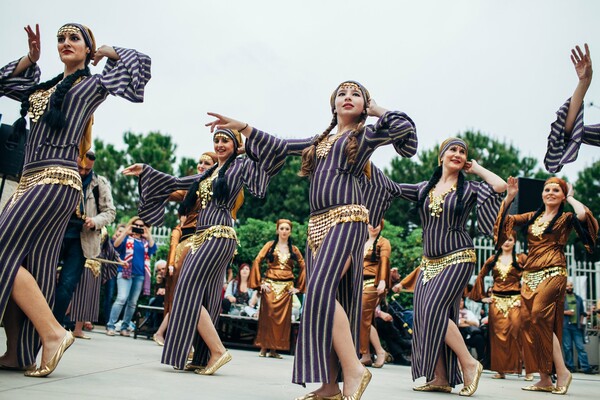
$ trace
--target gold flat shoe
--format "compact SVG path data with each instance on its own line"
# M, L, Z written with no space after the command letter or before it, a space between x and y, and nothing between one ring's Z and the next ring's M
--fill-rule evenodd
M269 358L282 359L283 357L278 353L269 353L268 356Z
M338 392L338 393L332 396L322 396L315 393L309 393L303 396L297 398L294 400L343 400L342 392Z
M159 339L155 333L152 338L153 341L159 346L164 346L164 340Z
M552 392L552 394L563 395L567 394L568 389L572 381L572 374L570 373L565 386L559 386L557 385L555 389Z
M82 335L74 335L72 336L78 339L91 340L91 337L84 334L80 334Z
M366 368L362 376L360 383L356 390L352 395L348 396L343 396L343 400L360 400L361 397L369 383L372 377L372 375Z
M503 374L497 373L490 378L494 379L506 379L505 375Z
M534 377L533 374L527 374L524 379L524 381L533 381Z
M523 387L520 389L527 391L549 392L551 393L552 392L556 389L555 388L554 386L540 386L530 385L528 386Z
M265 358L267 355L267 353L265 353L259 352L258 356L262 358Z
M199 369L204 369L205 367L205 366L193 364L194 363L187 363L183 369L185 371L195 371Z
M47 362L45 366L37 369L26 371L24 375L28 377L44 377L50 375L56 368L62 357L64 353L73 343L75 339L70 331L67 331L63 339L59 345L56 351L49 361Z
M206 368L200 369L195 370L195 373L201 375L212 375L220 368L227 363L232 360L232 357L228 351L225 351L221 357L211 366L207 366Z
M478 363L475 376L472 383L469 385L462 388L459 393L460 396L470 396L474 394L478 387L478 384L483 371L483 367L481 363Z
M433 392L451 393L452 389L452 387L448 385L438 385L424 384L424 385L413 387L413 391L432 392Z

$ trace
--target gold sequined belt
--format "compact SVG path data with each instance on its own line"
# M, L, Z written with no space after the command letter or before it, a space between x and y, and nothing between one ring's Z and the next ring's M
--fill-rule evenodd
M191 250L192 254L205 242L214 238L222 238L235 239L239 246L239 242L235 231L232 227L220 225L216 225L210 227L195 234L191 239Z
M99 261L90 259L86 259L86 261L84 267L90 269L95 278L98 278L100 274L101 270L101 264Z
M275 300L279 300L285 295L292 289L294 288L294 283L292 280L284 281L278 281L266 278L264 282L268 284L275 295Z
M369 221L367 208L361 205L352 204L337 207L320 214L310 217L308 225L308 244L312 251L313 257L315 257L318 249L329 231L335 224L350 222L361 222L368 223Z
M422 274L422 283L424 285L440 273L448 266L455 264L468 262L475 263L476 261L476 252L472 249L467 249L438 258L429 258L423 255L420 267Z
M11 198L9 205L11 207L26 193L35 186L40 185L49 185L53 184L58 185L64 185L69 186L81 192L82 190L82 183L80 175L77 171L63 167L49 167L42 170L35 170L24 174L21 178L15 192Z
M511 308L520 306L521 295L519 294L505 296L494 294L492 294L492 298L495 306L504 316L506 318L510 309Z
M567 276L567 272L566 267L558 266L551 267L545 268L539 271L532 272L526 271L523 272L523 280L534 292L537 288L545 279L556 276Z
M373 279L369 279L363 280L363 291L368 288L371 287L372 289L375 285L375 278L371 278Z

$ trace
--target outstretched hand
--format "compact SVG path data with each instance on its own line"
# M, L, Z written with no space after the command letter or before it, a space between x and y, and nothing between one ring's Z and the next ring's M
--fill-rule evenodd
M516 195L519 189L518 188L518 178L517 178L510 176L507 180L507 195L513 199Z
M593 72L592 68L592 64L589 47L587 43L583 45L585 49L585 55L579 46L576 46L575 49L571 49L571 61L572 61L579 79L584 81L588 80L591 81Z
M249 131L250 133L252 129L248 129L248 124L244 123L217 113L211 112L207 112L207 114L216 118L214 121L205 124L205 126L210 127L210 132L213 133L217 129L230 129L237 130L245 136L249 135Z
M122 172L123 175L132 176L139 176L143 171L144 164L138 163L130 166L124 169Z
M26 31L28 38L28 43L29 51L28 55L30 59L33 63L37 63L40 57L41 52L40 35L39 24L35 24L35 33L29 24L23 29Z

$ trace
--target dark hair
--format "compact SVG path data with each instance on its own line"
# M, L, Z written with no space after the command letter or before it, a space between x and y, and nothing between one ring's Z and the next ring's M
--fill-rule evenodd
M370 259L371 262L373 262L377 261L377 243L381 235L381 229L380 231L375 239L373 243L372 252Z
M538 217L545 211L545 206L543 205L538 208L538 209L522 228L522 231L526 236L528 231L529 226L533 224ZM564 204L562 201L557 212L543 233L546 234L551 233L555 223L558 219L563 214L564 210Z
M187 215L194 209L198 196L198 191L200 182L209 177L218 166L219 165L215 163L212 167L207 170L200 176L198 180L194 181L187 190L186 196L185 196L183 201L180 204L178 210L178 215L183 216Z
M86 152L85 157L90 160L93 161L97 160L96 159L95 153L91 150L90 150Z
M279 238L277 234L271 246L269 249L266 255L266 257L269 262L273 262L274 260L274 251L277 245ZM290 254L290 258L295 261L297 261L297 257L293 250L293 246L292 239L290 236L288 239L288 246Z
M30 105L30 95L39 90L47 90L58 84L55 91L51 96L49 100L49 107L44 113L42 117L45 123L47 124L56 132L60 131L66 123L66 118L62 110L64 99L67 93L78 79L91 74L88 66L84 68L76 71L63 79L64 73L58 75L52 79L43 83L34 86L25 92L21 105L20 113L21 117L15 121L13 125L14 131L11 136L11 140L17 140L20 136L25 134L26 128L26 123L25 116L27 115Z
M519 265L516 253L516 246L513 246L512 253L512 261L511 265L515 268L522 271L522 267ZM502 249L500 245L494 256L492 267L496 264L499 258L502 253ZM516 243L516 235L515 237L516 232L510 234L510 236L514 238L514 239Z
M425 200L432 189L439 181L442 175L442 167L440 164L435 170L424 189L420 194L414 210L418 216L418 211L423 207ZM456 206L454 210L454 215L459 218L462 213L464 208L463 200L464 190L464 182L465 180L464 173L460 170L458 177L456 193L457 199Z

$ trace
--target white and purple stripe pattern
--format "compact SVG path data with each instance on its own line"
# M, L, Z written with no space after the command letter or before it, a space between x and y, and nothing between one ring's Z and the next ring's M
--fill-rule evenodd
M373 226L377 226L383 218L386 212L390 206L393 199L401 196L402 192L400 185L387 177L381 170L371 163L371 175L370 179L363 174L361 186L363 190L364 204L369 211L369 223Z
M572 99L568 99L557 112L557 118L555 122L551 124L551 130L548 138L547 151L544 160L544 164L547 170L551 173L555 173L560 172L563 166L576 160L582 143L594 146L600 146L600 124L594 125L584 125L584 108L582 104L576 117L574 126L570 136L564 131L566 119L571 100Z
M337 299L347 314L354 343L358 354L361 307L363 246L367 236L366 224L358 222L336 224L329 230L315 258L307 250L307 288L294 363L293 382L300 384L315 382L331 382L337 378L330 376L330 365L332 350L332 323ZM379 146L391 144L401 156L408 157L415 155L418 143L414 123L406 114L399 112L387 112L373 125L367 125L357 138L358 144L357 158L354 164L350 165L344 153L349 131L333 144L327 157L316 159L315 169L309 178L310 184L309 202L311 215L317 215L339 206L365 203L361 183L364 168L374 150ZM302 151L314 142L315 137L303 139L280 139L255 129L246 144L254 149L261 148L258 157L265 160L278 160L288 155L301 155ZM346 262L351 256L352 264L345 276L340 276Z
M51 308L54 302L54 291L60 246L69 218L80 199L81 193L66 185L39 185L31 189L10 208L5 208L0 216L0 314L4 315L8 307L16 307L9 299L18 268L23 265L33 276ZM114 48L122 59L108 62L102 74L85 78L66 94L62 109L66 117L66 124L59 132L53 131L42 119L32 124L25 151L24 173L35 168L55 166L61 166L77 170L78 148L88 119L110 92L137 102L142 101L145 84L150 77L150 58L133 50ZM20 327L17 346L19 366L33 365L40 346L39 338L32 324L27 318L18 322ZM14 78L0 80L0 94L20 100L25 92L15 93L16 89L29 90L28 84L21 83L15 84ZM16 64L12 63L2 69L3 76L10 75ZM36 66L31 84L39 73Z
M0 97L5 96L20 102L24 99L24 94L32 87L39 83L41 72L37 64L35 64L26 69L21 75L12 77L10 76L17 66L20 60L16 60L1 68L0 71Z

